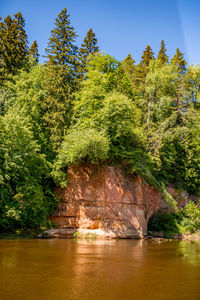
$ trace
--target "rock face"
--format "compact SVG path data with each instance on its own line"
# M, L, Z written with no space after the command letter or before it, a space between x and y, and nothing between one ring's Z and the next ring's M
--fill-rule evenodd
M143 238L147 233L147 223L150 217L158 210L167 208L166 204L161 193L157 191L154 187L147 184L142 178L125 174L122 168L112 166L100 165L92 165L86 164L82 166L71 166L68 170L67 179L68 177L68 187L63 189L57 187L56 193L61 199L60 204L50 219L55 222L58 227L56 231L59 237L59 229L62 234L62 238L66 234L67 237L70 232L78 231L95 232L98 236L98 232L105 233L105 237L134 238ZM188 197L187 193L178 193L171 184L168 189L169 193L175 197L184 205Z

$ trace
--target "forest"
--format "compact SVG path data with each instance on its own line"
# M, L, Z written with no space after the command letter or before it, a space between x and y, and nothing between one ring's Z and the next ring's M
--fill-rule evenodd
M7 231L17 228L47 228L52 225L47 218L56 208L59 200L54 195L55 186L66 187L66 171L69 164L82 164L83 162L113 164L123 166L129 173L142 175L145 180L162 192L169 206L176 207L175 201L166 191L167 183L172 182L176 187L198 197L200 189L200 66L188 65L179 47L172 58L168 57L165 42L161 41L160 50L156 55L148 44L137 64L132 53L120 61L99 49L97 38L93 29L89 29L80 47L77 46L75 29L71 23L68 11L65 7L55 19L54 27L51 31L45 51L45 63L39 63L39 57L37 40L30 46L25 28L25 20L20 12L0 19L0 231ZM191 202L188 211L194 210ZM200 230L200 212L198 223Z

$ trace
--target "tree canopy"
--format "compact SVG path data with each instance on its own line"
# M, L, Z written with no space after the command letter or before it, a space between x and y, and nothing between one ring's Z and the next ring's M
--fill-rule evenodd
M53 191L56 185L66 186L66 172L69 164L81 164L85 162L96 163L106 163L124 166L128 172L142 175L149 184L156 186L171 204L165 187L172 181L177 187L199 196L200 183L200 65L188 66L183 54L178 48L173 58L169 59L164 41L161 41L161 47L156 59L151 48L148 44L138 64L129 53L122 61L100 51L94 31L90 28L79 49L76 42L77 33L72 25L66 7L58 15L50 35L46 51L46 63L39 64L38 44L35 40L28 49L28 39L25 29L25 20L20 12L11 17L10 15L0 22L0 196L0 229L7 230L14 228L38 228L49 226L48 217L58 204Z

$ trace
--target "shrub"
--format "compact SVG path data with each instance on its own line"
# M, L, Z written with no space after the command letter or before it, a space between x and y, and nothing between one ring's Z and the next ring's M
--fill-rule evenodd
M95 129L85 129L83 130L74 130L69 133L65 138L60 150L59 150L57 158L54 167L53 176L56 183L62 185L60 186L64 186L67 184L66 179L66 172L65 168L67 167L69 163L79 163L85 159L86 160L92 163L97 163L101 160L106 160L109 148L109 140L107 136L103 132L99 132Z
M182 209L180 213L182 217L181 221L179 225L179 229L181 233L186 233L188 232L193 233L200 229L200 208L198 205L191 201L189 201L189 203Z

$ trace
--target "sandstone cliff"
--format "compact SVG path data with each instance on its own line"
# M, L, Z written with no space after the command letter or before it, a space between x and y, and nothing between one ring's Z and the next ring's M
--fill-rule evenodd
M125 174L122 168L112 166L98 165L91 165L87 164L82 166L71 166L68 170L67 179L68 177L68 187L63 189L57 188L56 193L61 197L61 201L56 212L52 215L51 219L55 222L59 229L51 232L53 236L61 236L65 237L70 236L76 231L83 232L93 232L101 234L107 237L134 238L139 238L144 237L147 233L147 223L150 217L158 210L167 208L166 204L161 193L157 191L155 187L148 185L142 178ZM179 201L179 205L184 205L187 199L187 193L179 193L170 185L167 191L171 194Z

